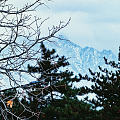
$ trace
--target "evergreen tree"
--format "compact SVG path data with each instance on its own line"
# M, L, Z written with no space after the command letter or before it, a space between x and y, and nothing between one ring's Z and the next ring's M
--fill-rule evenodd
M68 97L68 93L69 94L69 97L75 97L77 92L75 88L72 89L72 83L78 80L78 78L77 77L73 77L73 72L69 72L68 70L62 71L60 71L60 68L63 67L68 66L69 64L64 56L60 57L54 53L57 52L53 49L50 51L48 48L47 50L42 42L41 45L41 59L38 63L38 65L39 66L35 67L28 65L28 71L32 73L36 73L36 72L40 73L40 76L38 80L40 82L38 82L40 86L35 86L35 88L39 87L46 88L46 89L42 91L42 97L47 95L50 94L49 96L49 100L52 101L54 101L54 96L56 95L53 95L55 91L56 92L61 93L61 98L64 91L64 95L67 94ZM69 93L70 92L74 91L75 91L75 94L70 94ZM66 93L65 92L66 90Z
M67 70L62 71L60 70L62 66L63 68L69 65L69 64L64 56L60 57L54 53L56 53L56 51L54 49L50 50L45 48L44 44L42 42L41 44L41 59L38 63L38 66L33 67L33 66L28 65L28 71L31 73L36 73L36 72L40 74L40 76L37 83L33 88L33 89L29 95L30 97L30 105L31 109L42 111L45 114L41 114L40 117L41 119L50 120L56 119L57 120L66 120L70 119L71 120L76 120L80 118L81 116L81 120L87 120L89 117L89 113L91 113L91 105L88 105L88 104L78 100L77 97L79 89L73 87L73 82L78 82L79 80L80 79L76 77L78 76L74 76L73 72L71 72ZM34 96L31 100L31 97L33 94L37 96L37 100ZM56 95L55 94L55 93L59 93L58 96ZM86 115L87 113L88 117L87 119ZM39 102L38 100L39 98Z
M106 64L111 66L113 68L112 71L106 68L104 70L103 68L99 66L100 72L94 72L89 69L90 73L92 77L88 77L88 75L83 76L80 74L81 79L82 79L93 82L93 84L90 88L86 86L85 87L81 87L80 95L82 95L90 93L95 93L96 95L96 99L89 100L89 98L87 97L84 99L86 100L93 104L95 108L100 107L102 107L102 120L119 120L120 118L120 48L119 50L118 63L114 63L116 62L114 61L107 62L109 61L105 58L104 59Z
M28 65L28 69L29 73L38 73L40 76L37 80L30 83L22 86L23 89L26 90L26 97L21 100L17 97L16 98L12 97L12 96L17 93L16 87L15 89L7 89L7 90L3 92L3 95L9 99L6 99L6 103L11 100L13 100L13 104L11 108L9 103L8 109L14 114L18 116L22 119L27 118L30 120L40 119L45 120L94 120L101 120L101 113L97 111L92 109L92 105L88 104L83 101L78 100L77 96L79 93L80 89L73 87L73 83L75 82L79 82L80 80L81 79L76 76L74 76L73 72L67 71L64 67L68 66L69 64L64 56L60 57L57 54L56 56L56 52L53 48L52 50L46 49L43 43L41 43L41 58L39 62L38 60L37 66L34 66ZM16 119L15 117L9 114L7 114L8 118L11 120ZM30 112L32 109L33 113ZM60 68L64 68L63 70Z

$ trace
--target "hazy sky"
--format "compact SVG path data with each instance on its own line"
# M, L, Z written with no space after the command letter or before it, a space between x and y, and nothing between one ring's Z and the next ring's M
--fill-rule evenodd
M36 14L42 18L49 17L51 17L50 18L47 25L51 25L56 24L61 20L66 21L71 17L71 21L68 27L67 27L59 33L65 35L68 39L78 44L82 47L88 46L93 47L100 50L105 49L109 49L113 50L114 53L117 53L118 49L118 47L120 44L120 0L52 0L52 1L48 3L47 0L46 0L46 4L48 7L43 6L38 9L36 13ZM20 5L22 6L25 1L25 0L20 0L20 2L18 5L18 0L11 0L9 1L14 1L15 4L20 7ZM26 0L27 2L32 1L30 0Z

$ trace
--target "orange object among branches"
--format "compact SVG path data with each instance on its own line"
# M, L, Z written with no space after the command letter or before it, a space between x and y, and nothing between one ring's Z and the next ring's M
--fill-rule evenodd
M10 100L8 101L7 102L7 106L10 106L11 109L13 105L13 101L11 100Z

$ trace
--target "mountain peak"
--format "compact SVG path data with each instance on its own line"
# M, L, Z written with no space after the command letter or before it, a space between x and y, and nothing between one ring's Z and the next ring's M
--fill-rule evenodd
M90 68L95 71L99 68L97 67L100 66L106 67L105 62L103 57L105 57L110 61L117 61L117 57L115 56L111 50L105 50L105 49L101 51L98 51L98 50L91 47L85 46L87 47L82 48L82 47L68 40L59 40L55 41L59 47L58 47L54 44L52 44L52 47L51 44L49 44L49 46L46 44L49 49L50 47L50 45L52 49L53 48L55 48L57 52L59 55L63 55L67 58L71 58L68 60L70 64L69 69L76 73L76 74L80 72L83 73L88 73L88 68Z

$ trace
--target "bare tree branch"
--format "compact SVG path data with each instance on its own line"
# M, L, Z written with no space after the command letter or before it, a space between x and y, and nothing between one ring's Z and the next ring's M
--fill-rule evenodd
M60 21L58 25L48 29L48 35L44 36L41 35L41 28L44 24L48 18L47 18L43 20L41 18L37 17L33 17L31 13L37 8L42 5L46 4L40 0L36 0L36 1L30 4L27 4L22 8L18 10L12 4L8 4L8 0L1 0L0 3L0 55L0 84L1 82L0 91L0 115L1 119L6 120L7 120L11 119L7 116L11 115L13 120L15 118L18 120L23 120L27 119L22 117L20 116L25 112L29 112L32 118L32 116L36 116L36 118L40 115L38 114L43 114L42 112L38 112L36 113L32 112L32 110L26 106L19 100L23 95L19 90L20 88L26 91L26 94L29 92L31 88L31 84L25 84L30 82L30 80L35 80L39 77L38 76L27 71L27 66L29 63L36 64L41 54L40 44L44 41L53 41L50 39L55 38L60 38L55 35L60 31L60 30L64 28L69 24L70 20L70 19L65 23ZM8 107L7 102L12 102L13 106L15 104L15 100L22 106L23 110L18 117L14 112L13 114L12 108ZM16 90L15 94L11 95L5 96L5 92L14 90L15 89ZM41 92L38 94L43 94L43 91L51 89L50 88L50 86L46 86L45 88L43 87L40 88ZM35 95L33 93L33 97L36 97L36 99L41 99ZM29 91L25 90L26 86L27 85L29 90ZM44 79L48 79L46 78L50 76L46 75Z

